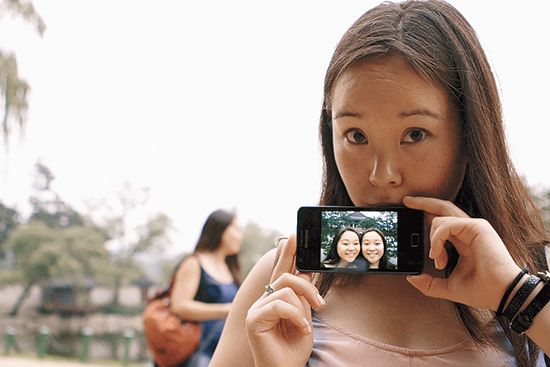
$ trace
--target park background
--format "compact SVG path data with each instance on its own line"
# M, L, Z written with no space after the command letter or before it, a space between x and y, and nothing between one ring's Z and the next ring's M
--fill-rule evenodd
M9 136L1 135L0 161L0 333L13 324L26 329L30 349L42 324L50 322L52 328L78 333L101 313L104 333L116 338L125 329L140 329L138 316L145 291L164 282L176 259L193 248L205 217L216 208L236 209L246 233L242 255L245 272L271 246L276 236L294 231L297 207L316 203L319 195L321 166L317 129L324 73L335 46L345 29L376 1L216 1L186 2L178 1L36 0L32 2L0 0L1 97L5 97L6 73L15 73L29 92L20 96L25 125L21 130L15 109L6 116L5 98L1 98L0 116L9 128ZM546 19L550 4L544 1L511 2L451 0L476 29L498 80L510 151L516 167L542 205L548 208L550 173L546 161L550 124L547 104L550 81ZM71 296L52 308L50 300L59 298L57 291ZM110 354L120 359L120 349Z

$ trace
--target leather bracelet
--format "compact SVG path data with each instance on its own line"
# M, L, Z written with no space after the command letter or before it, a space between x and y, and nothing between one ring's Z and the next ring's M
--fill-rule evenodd
M509 296L512 291L523 277L524 275L528 273L528 268L526 267L525 266L515 278L506 290L501 300L496 313L500 316L503 312L504 306L509 297Z
M550 300L550 283L546 282L545 285L532 301L530 303L527 308L522 311L519 315L514 318L510 325L511 329L517 333L522 334L532 325L533 319L537 316L541 309L545 307Z
M535 288L541 280L538 276L530 275L514 296L508 306L503 312L503 316L507 318L508 321L512 321L513 318L527 299L531 293Z

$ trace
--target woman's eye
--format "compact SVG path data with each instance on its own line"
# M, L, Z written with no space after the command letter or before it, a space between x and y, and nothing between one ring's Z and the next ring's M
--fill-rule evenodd
M410 130L405 134L404 141L406 143L417 143L424 140L428 135L428 134L425 130L416 128Z
M359 130L351 130L345 133L345 138L350 142L353 144L363 144L367 143L367 139L364 133Z

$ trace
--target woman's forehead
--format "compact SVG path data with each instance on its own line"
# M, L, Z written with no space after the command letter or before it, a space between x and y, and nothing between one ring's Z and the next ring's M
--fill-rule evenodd
M434 115L444 114L449 107L449 98L445 90L425 78L414 69L403 57L395 55L362 61L351 66L342 73L335 83L332 93L331 103L332 117L343 114L355 114L368 113L370 109L378 107L378 99L394 97L396 113L406 113L411 109L420 109L433 111Z
M352 230L347 230L343 232L341 237L345 237L347 238L354 237L358 237L358 234Z
M377 239L381 239L381 238L380 234L375 231L370 231L365 233L364 232L363 238L367 238L371 239L373 238Z

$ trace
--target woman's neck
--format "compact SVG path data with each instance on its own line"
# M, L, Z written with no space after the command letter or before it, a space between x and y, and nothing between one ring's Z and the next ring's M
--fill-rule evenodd
M408 283L403 275L383 275L370 274L356 278L351 285L332 286L325 298L328 305L319 311L319 315L335 325L358 335L380 342L405 348L418 349L436 349L456 344L468 338L467 333L456 315L453 304L447 301L426 297Z
M209 252L200 252L198 253L199 257L206 259L210 262L213 262L221 264L225 264L226 256L227 256L224 252L220 251L211 251Z

